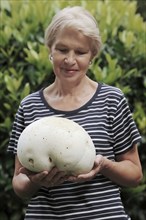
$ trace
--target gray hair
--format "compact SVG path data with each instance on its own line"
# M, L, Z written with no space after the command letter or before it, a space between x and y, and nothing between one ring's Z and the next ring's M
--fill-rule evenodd
M91 47L93 57L95 57L98 53L100 51L101 45L101 39L98 26L96 21L94 17L86 10L83 8L79 6L76 6L72 7L67 7L59 11L53 18L50 24L45 31L45 43L47 47L51 49L52 46L55 40L57 33L64 28L71 27L82 32L83 34L91 39L91 41L92 49Z

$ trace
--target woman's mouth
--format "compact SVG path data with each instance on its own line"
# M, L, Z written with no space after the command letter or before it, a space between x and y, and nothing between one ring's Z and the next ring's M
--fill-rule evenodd
M74 75L77 71L77 69L64 69L64 72L69 75Z

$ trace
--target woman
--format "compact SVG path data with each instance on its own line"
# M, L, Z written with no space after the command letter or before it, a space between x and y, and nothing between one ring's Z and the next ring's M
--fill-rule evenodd
M131 218L125 213L120 196L120 186L137 186L140 182L142 178L142 171L137 149L137 144L140 140L140 136L133 120L125 98L122 92L117 88L91 80L87 75L88 68L94 57L98 54L101 45L101 41L96 21L87 11L80 7L76 6L63 9L55 15L45 34L45 42L50 51L50 59L52 63L55 76L54 82L47 87L28 96L22 100L15 119L9 146L7 149L15 154L15 170L13 180L13 188L17 195L22 198L30 198L29 204L26 212L25 219L29 220L40 219L38 220L47 219L55 220L60 219L65 220L74 219L91 220L95 219L99 220L112 219L125 220ZM17 143L19 136L25 127L34 121L45 116L53 116L65 117L78 123L88 132L92 139L96 149L96 157L93 169L89 173L76 176L66 176L64 172L60 172L57 168L53 168L50 172L45 171L35 174L25 169L20 163L17 157Z

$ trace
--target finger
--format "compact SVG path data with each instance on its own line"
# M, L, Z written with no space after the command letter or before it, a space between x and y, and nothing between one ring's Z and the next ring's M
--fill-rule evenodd
M48 180L48 183L49 187L56 186L60 185L61 184L67 180L68 178L68 176L66 176L66 172L60 171L57 170L57 173L53 176L52 177L51 181L50 179L49 181L47 177L46 179L47 179L46 183Z
M63 177L59 178L57 181L57 178L54 182L54 180L49 183L49 187L59 186L60 185L64 183L67 179L67 177Z
M35 174L35 173L29 170L24 167L22 167L19 169L19 173L22 173L28 176L28 175Z
M67 180L67 177L63 177L61 178L57 181L56 182L56 183L54 184L59 185L63 183Z
M91 170L89 173L85 174L81 174L76 177L75 176L71 176L67 179L70 181L75 182L81 182L88 181L92 179L96 176L96 174L95 170Z
M59 172L57 168L55 167L51 169L48 174L48 178L51 179Z
M72 182L76 182L77 181L77 177L73 176L69 176L67 180Z
M101 155L96 155L95 163L94 166L98 167L99 165L99 167L103 164L104 160L104 157Z
M60 173L59 171L53 176L52 177L50 181L51 182L52 182L56 185L58 185L66 180L67 180L67 178L66 173L62 171Z
M93 169L89 172L84 174L80 174L78 175L78 179L85 179L92 178L96 175L96 171L97 170Z
M39 183L43 182L43 181L46 177L48 175L48 171L44 171L39 173L38 173L34 175L35 174L28 175L29 179L33 182L36 183L40 184Z

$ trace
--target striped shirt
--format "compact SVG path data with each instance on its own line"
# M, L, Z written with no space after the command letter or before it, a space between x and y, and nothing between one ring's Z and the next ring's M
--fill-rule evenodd
M43 89L29 95L25 98L21 102L14 122L9 144L8 151L12 152L16 155L17 151L17 142L20 135L24 128L34 121L46 116L50 116L54 115L70 119L76 122L86 130L92 139L96 150L96 154L100 154L114 161L116 156L126 152L136 143L140 141L140 136L132 117L127 101L120 89L104 84L99 84L97 90L91 99L84 106L72 111L63 111L52 108L45 99L43 95ZM94 220L129 220L130 218L125 212L120 195L120 187L118 186L109 179L99 173L93 180L82 183L74 183L67 181L60 186L49 188L42 187L30 200L26 211L25 220L33 220L35 219L40 220L44 219L55 220Z

